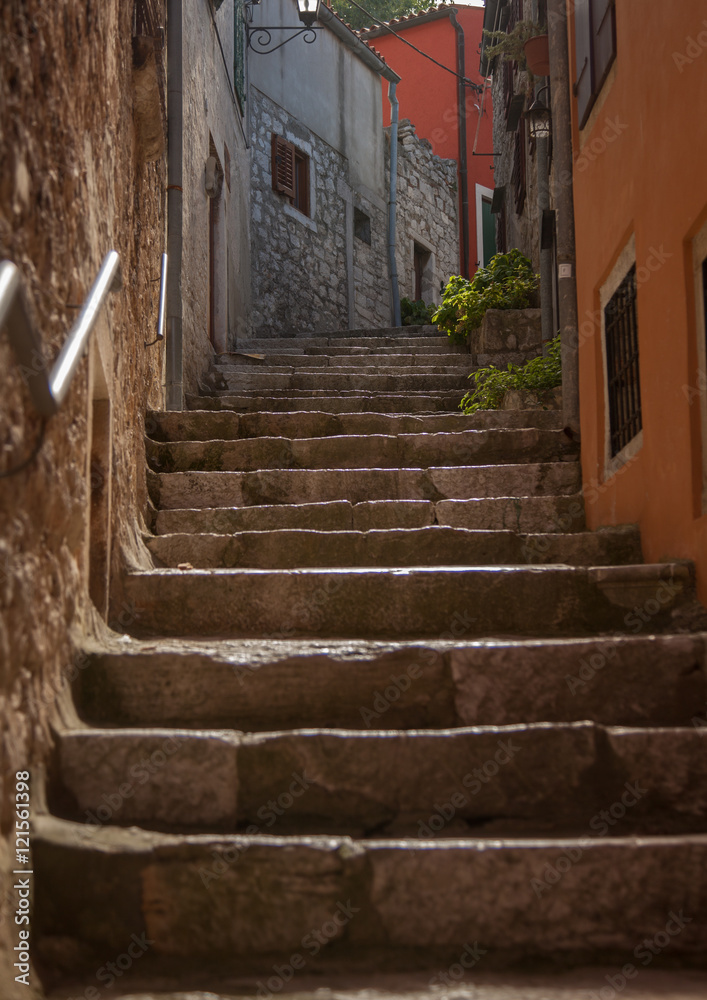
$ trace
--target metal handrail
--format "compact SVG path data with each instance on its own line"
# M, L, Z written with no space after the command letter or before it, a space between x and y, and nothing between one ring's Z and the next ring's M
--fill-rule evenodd
M164 339L165 333L166 313L167 276L168 258L168 254L163 252L161 256L160 281L159 304L158 310L157 331L156 338L152 341L144 343L146 348Z
M0 261L0 329L7 323L11 341L36 408L45 418L57 412L68 393L71 382L108 294L121 288L120 260L116 251L110 251L104 259L99 272L56 360L48 374L49 364L44 358L42 340L31 320L23 293L21 273L15 264L8 260Z

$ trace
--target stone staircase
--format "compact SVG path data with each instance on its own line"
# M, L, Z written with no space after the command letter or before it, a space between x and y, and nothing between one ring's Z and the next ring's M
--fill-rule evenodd
M92 984L97 966L125 951L133 936L149 942L136 965L141 976L204 987L221 976L250 975L274 992L314 971L438 968L474 947L487 968L624 961L679 914L684 923L670 939L669 959L699 966L707 943L707 736L694 721L706 706L705 643L688 563L642 564L639 534L633 526L586 532L578 454L555 411L455 413L473 359L424 328L251 343L241 354L221 356L187 412L153 413L148 420L149 485L155 508L149 547L155 566L126 573L119 634L82 660L47 784L47 808L35 828L36 928L46 975Z

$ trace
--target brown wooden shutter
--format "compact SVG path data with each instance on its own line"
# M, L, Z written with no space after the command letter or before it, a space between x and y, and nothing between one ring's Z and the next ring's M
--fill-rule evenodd
M590 112L593 101L592 33L591 28L591 12L590 3L594 0L576 0L575 7L575 38L576 76L574 86L574 93L577 99L579 127L583 127Z
M614 0L590 0L591 6L591 18L593 49L593 85L594 95L598 94L616 55L615 8Z
M295 147L285 139L273 133L272 138L272 179L273 189L290 198L295 198Z

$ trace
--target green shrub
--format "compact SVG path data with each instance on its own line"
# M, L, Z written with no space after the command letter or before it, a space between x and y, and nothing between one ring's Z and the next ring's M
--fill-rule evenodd
M401 312L401 321L403 326L418 325L429 325L432 321L432 315L435 309L435 305L427 305L423 300L411 301L409 298L403 297L400 302Z
M479 268L471 280L452 275L444 290L442 303L432 317L432 321L455 342L463 343L470 332L480 326L487 309L523 309L535 304L540 277L533 272L531 263L518 249L512 249L508 254L495 254L486 268Z
M560 333L550 342L547 356L540 356L522 365L509 364L506 370L500 369L492 365L473 372L469 377L475 380L475 388L464 396L459 405L460 409L467 414L486 409L499 409L506 392L510 390L523 390L537 395L540 401L549 400L552 390L562 384Z

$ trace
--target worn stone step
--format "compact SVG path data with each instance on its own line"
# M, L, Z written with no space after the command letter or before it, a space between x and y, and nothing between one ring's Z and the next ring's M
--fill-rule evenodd
M703 959L707 918L707 837L699 834L625 839L614 837L528 840L358 841L346 837L180 836L129 829L94 829L48 817L38 817L33 836L34 932L46 948L85 956L85 971L95 977L96 959L123 954L132 934L146 934L153 955L224 969L254 955L292 957L314 964L315 937L337 954L339 969L369 948L384 946L388 954L416 948L459 956L470 942L478 942L495 961L513 963L523 958L569 964L603 960L624 962L640 942L660 932L669 941L672 961L697 962Z
M145 539L157 566L175 567L188 562L195 568L241 568L284 569L302 567L452 566L561 563L576 566L616 565L642 562L640 533L636 527L610 528L595 532L523 534L512 531L480 531L432 525L427 527L360 531L329 531L292 529L242 532L237 534L165 534Z
M470 621L469 636L528 637L583 636L644 626L640 615L646 613L653 632L672 629L672 614L694 599L694 574L691 564L668 563L609 567L544 566L369 568L278 570L241 569L159 569L126 573L123 583L124 608L115 626L132 635L198 636L211 635L269 638L304 636L351 638L408 638L441 635L457 614Z
M609 726L692 726L707 730L707 637L703 634L651 635L650 616L633 624L626 634L574 639L467 642L473 618L452 614L440 636L427 642L339 641L276 639L262 640L144 641L125 638L111 648L90 647L79 662L74 694L81 717L96 726L145 726L263 731L324 727L391 730L589 720Z
M147 458L152 470L166 472L198 470L211 471L242 471L264 469L420 468L429 465L482 465L554 462L578 460L579 448L563 431L524 428L483 430L472 429L449 432L413 434L355 434L307 438L265 437L229 440L158 442L148 439L146 443Z
M549 811L554 829L592 835L705 832L707 818L707 731L693 728L607 729L586 721L410 731L309 730L256 734L160 729L82 729L57 733L59 777L50 791L51 799L75 821L178 829L236 830L259 824L261 832L393 836L420 838L467 836L494 823L547 829Z
M583 497L577 494L552 497L522 497L459 501L393 500L365 501L354 504L347 500L297 504L276 504L263 506L162 510L156 512L154 530L157 535L180 533L233 534L237 532L294 529L325 531L367 531L376 529L421 528L434 524L478 530L511 530L529 533L582 531L585 526Z
M272 395L235 393L187 395L187 405L190 410L228 410L247 413L268 410L273 413L312 411L342 414L347 413L416 414L452 413L459 412L459 392L449 393L397 394L372 395L361 393L343 395L339 394L331 395L324 393L299 396L291 393L280 396Z
M326 331L320 333L304 332L296 332L289 336L264 337L247 339L237 345L239 350L249 350L254 347L278 347L279 345L296 347L305 346L358 346L375 345L379 342L387 346L419 343L421 339L426 343L433 342L443 345L451 343L448 335L441 335L437 327L431 325L387 328Z
M545 430L562 430L562 413L551 410L534 410L480 411L474 414L446 413L417 416L411 415L368 413L333 414L318 412L283 413L263 412L240 414L229 411L150 411L145 418L146 435L155 441L220 440L261 437L309 438L347 434L359 435L368 434L435 433L476 429L523 428L534 427Z
M305 503L344 499L350 501L427 499L435 502L445 499L468 499L476 497L550 496L577 492L580 487L580 470L577 461L521 464L461 466L397 469L273 469L239 472L198 472L151 473L148 479L152 500L158 508L170 509Z
M353 370L339 374L333 369L284 373L280 374L263 369L214 368L206 379L208 385L211 378L215 390L237 393L244 391L268 392L272 390L289 391L294 390L336 392L343 390L354 392L406 393L410 391L466 392L470 385L466 368L453 373L439 373L417 374L404 369L392 374L376 374Z
M455 372L461 369L469 373L473 359L469 354L415 353L394 353L392 348L381 348L379 355L369 351L358 353L345 353L331 354L329 349L320 353L289 353L285 352L269 353L260 352L223 354L217 356L215 362L218 370L226 370L246 368L277 372L310 369L323 369L335 372L360 371L377 371L394 374L400 371L409 371L418 373L442 371Z
M305 389L314 380L322 380L325 388L330 379L359 375L364 376L395 376L414 377L426 376L433 378L440 376L452 376L469 379L471 368L469 364L441 364L424 363L408 364L404 362L400 364L394 364L385 359L377 359L366 363L352 363L344 362L335 365L297 366L286 362L280 363L273 360L266 363L255 365L220 365L212 369L213 375L225 377L229 382L235 377L248 379L252 376L291 376L306 380Z

